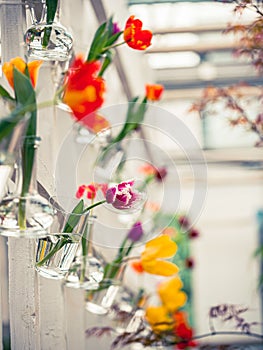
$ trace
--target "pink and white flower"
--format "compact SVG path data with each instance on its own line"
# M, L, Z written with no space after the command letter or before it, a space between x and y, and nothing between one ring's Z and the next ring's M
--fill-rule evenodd
M110 204L117 209L123 210L124 209L129 209L134 207L137 206L138 202L141 202L142 198L142 194L132 188L134 184L134 180L130 180L130 181L123 182L114 186L108 188L107 192L106 193L106 202Z

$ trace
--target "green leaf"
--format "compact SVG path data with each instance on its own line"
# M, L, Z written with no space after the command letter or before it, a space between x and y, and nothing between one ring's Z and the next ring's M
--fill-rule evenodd
M71 233L78 223L80 219L81 215L79 214L82 214L84 209L84 202L85 201L81 200L80 201L75 207L69 217L64 227L63 232L67 233Z
M4 118L1 118L0 121L0 142L11 133L13 129L22 118L24 118L25 113L20 111L24 110L23 106L18 106L17 108L12 111L9 115Z
M14 68L13 72L14 78L14 87L16 98L17 103L25 107L27 107L30 114L30 118L22 151L22 163L23 179L22 190L21 195L23 196L28 192L31 180L35 154L35 149L34 140L31 138L36 136L37 109L35 91L33 87L29 78L24 74Z
M120 132L113 141L113 143L118 142L119 142L123 139L132 131L137 128L142 121L143 121L146 110L147 104L146 105L147 99L145 98L139 105L138 102L138 97L135 97L129 104L126 120L124 125L121 131Z
M122 31L119 32L113 35L107 40L106 45L106 46L110 46L114 44L123 33Z
M48 24L52 24L54 20L56 13L58 4L58 0L46 0L47 12L47 22Z
M0 85L0 95L4 100L15 101L15 100L8 92L4 87Z
M58 240L58 241L45 257L40 261L36 263L36 266L40 267L41 266L46 262L51 259L53 255L59 251L59 250L63 248L63 246L71 242L72 241L70 237L71 236L64 236L64 237Z
M105 31L107 23L108 22L105 22L101 24L97 30L92 41L87 59L87 61L92 61L97 59L99 53L100 55L101 51L101 50L105 43L103 42L103 38Z
M47 24L52 24L54 20L55 16L57 10L58 0L46 0L47 12ZM52 30L51 26L44 29L44 34L42 42L43 47L47 47L48 46Z
M35 92L30 79L29 77L22 73L14 67L13 73L14 79L14 87L16 99L16 101L22 105L27 105L31 104L35 102Z
M103 75L105 71L108 67L112 61L112 55L111 51L108 51L105 56L103 63L103 64L99 73L100 78L102 75L103 77Z

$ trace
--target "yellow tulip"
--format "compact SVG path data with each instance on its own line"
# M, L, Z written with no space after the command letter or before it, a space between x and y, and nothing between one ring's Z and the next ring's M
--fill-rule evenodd
M187 297L186 295L181 289L183 286L182 282L179 277L175 277L168 280L166 280L162 282L158 285L158 291L159 295L164 307L165 307L167 311L173 313L181 307L186 303Z
M168 330L172 329L172 328L174 324L173 320L168 314L166 309L162 306L150 306L146 308L146 311L145 316L147 321L150 325L153 330L157 333Z
M179 270L177 266L171 262L165 261L160 259L172 257L176 253L177 249L177 245L171 239L168 235L162 235L155 238L147 243L144 250L141 255L141 264L144 271L153 274L165 276L170 276L176 274Z

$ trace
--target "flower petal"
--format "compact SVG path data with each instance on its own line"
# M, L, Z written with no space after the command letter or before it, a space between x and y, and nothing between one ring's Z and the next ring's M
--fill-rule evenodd
M131 228L128 234L127 238L134 242L136 242L140 240L140 239L143 235L143 231L141 222L136 222Z
M151 84L153 85L148 84L145 86L146 92L146 96L148 100L152 101L156 101L160 99L164 89L163 85L159 84Z
M164 276L171 276L177 273L178 273L179 269L176 265L171 262L160 260L141 260L142 266L145 272L149 273L150 274L154 274Z
M184 305L187 299L187 298L186 294L180 289L184 286L183 285L179 277L174 277L174 278L161 282L158 287L158 292L163 304L169 312L175 312L176 310Z
M101 106L104 101L105 84L104 80L100 77L98 77L98 73L100 68L100 63L97 61L90 62L86 61L81 57L78 57L73 63L70 69L68 74L64 92L63 100L71 109L76 119L84 124L87 122L88 124L88 116L95 111Z
M111 202L112 204L115 200L117 189L116 187L110 187L106 192L106 196L105 196L107 203L111 204Z
M172 256L176 253L177 249L177 247L176 243L172 241L170 237L167 235L161 235L146 243L145 249L143 253L142 254L142 259L161 258L167 258Z
M173 326L172 318L167 314L167 310L162 306L151 306L147 307L145 316L147 321L151 326L154 331L158 333L164 331L171 329Z
M138 272L137 273L141 274L145 271L144 270L143 268L140 260L135 260L137 261L132 261L131 264L130 264L134 271Z
M37 82L38 75L39 69L43 61L39 60L35 60L28 63L28 69L30 77L33 87L35 87Z
M13 72L14 67L22 73L24 74L26 69L27 64L26 63L21 57L16 57L7 62L6 61L3 65L2 70L9 84L13 89L14 87ZM37 79L39 69L42 62L41 60L36 60L29 63L28 64L28 68L29 74L31 81L33 87L35 87Z

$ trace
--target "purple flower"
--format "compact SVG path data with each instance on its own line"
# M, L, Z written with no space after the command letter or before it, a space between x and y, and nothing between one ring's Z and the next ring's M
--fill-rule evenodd
M114 21L113 26L113 30L112 28L113 32L112 34L114 34L112 35L119 33L121 31L116 21L115 23Z
M139 241L143 234L143 232L141 222L136 222L131 228L129 232L127 238L134 242Z
M139 193L132 190L132 186L134 185L134 181L126 181L128 182L123 182L119 184L109 188L106 193L106 202L113 205L116 209L128 209L133 207L134 205L141 197Z

